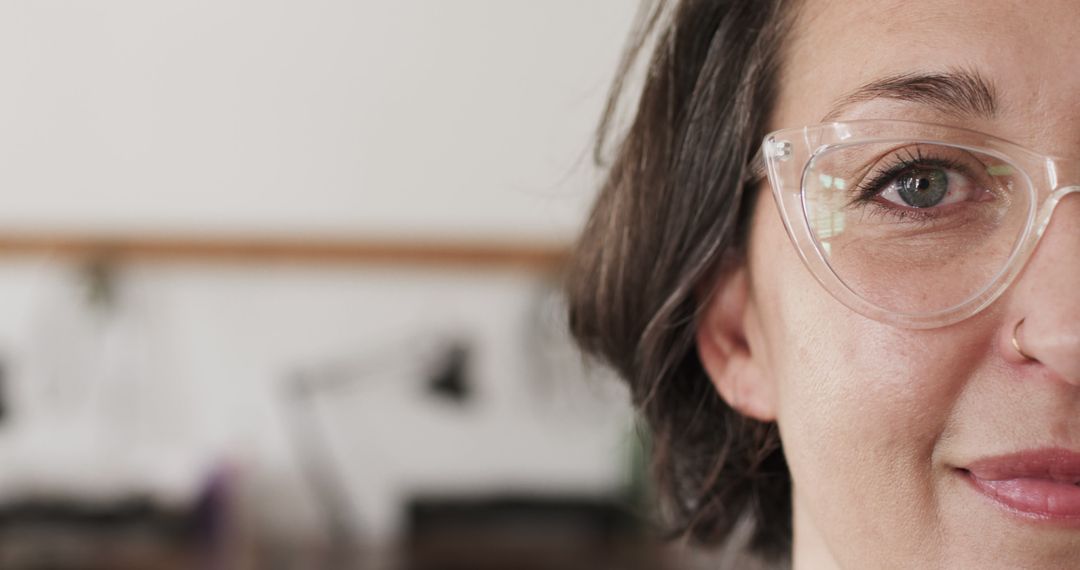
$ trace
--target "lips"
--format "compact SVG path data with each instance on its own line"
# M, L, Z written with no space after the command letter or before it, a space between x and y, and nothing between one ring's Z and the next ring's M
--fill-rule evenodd
M1059 519L1080 522L1080 453L1059 449L1042 449L982 459L960 469L977 491L1006 508L1019 514L1042 519Z

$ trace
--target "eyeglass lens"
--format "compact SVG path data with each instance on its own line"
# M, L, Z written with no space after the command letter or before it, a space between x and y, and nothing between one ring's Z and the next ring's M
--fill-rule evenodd
M858 295L883 309L906 313L929 313L951 309L984 290L1006 266L1022 235L1032 203L1029 181L1013 162L978 150L943 143L877 142L835 145L817 153L806 167L802 183L805 214L819 250L840 280Z

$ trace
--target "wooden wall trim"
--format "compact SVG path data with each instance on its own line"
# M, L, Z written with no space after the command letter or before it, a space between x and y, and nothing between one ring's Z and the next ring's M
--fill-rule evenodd
M556 272L563 264L567 256L568 246L558 244L481 241L422 241L375 239L348 239L289 237L211 237L130 235L122 236L54 234L0 234L0 255L45 255L92 259L155 261L268 262L324 263L367 265L411 265L415 266L513 268Z

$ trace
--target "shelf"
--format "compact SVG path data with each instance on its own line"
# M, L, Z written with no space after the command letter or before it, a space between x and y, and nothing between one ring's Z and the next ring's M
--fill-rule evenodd
M20 233L0 234L0 255L45 255L117 261L131 260L160 262L179 261L303 263L373 265L402 265L436 267L467 267L512 268L542 271L557 271L566 259L568 247L563 245L525 242L460 241L307 238L301 237L217 237Z

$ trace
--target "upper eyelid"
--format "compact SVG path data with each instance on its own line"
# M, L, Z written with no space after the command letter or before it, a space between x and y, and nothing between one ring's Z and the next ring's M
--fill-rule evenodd
M931 145L918 144L894 148L878 156L868 168L872 169L877 168L881 163L890 160L894 162L893 166L883 167L878 172L899 168L915 166L921 163L930 164L942 167L964 168L972 171L971 164L963 164L969 160L977 164L979 168L973 169L984 171L988 168L987 164L968 151L957 148L948 147L959 156L949 157L932 154L922 154L923 148ZM941 147L934 146L935 150ZM903 153L903 158L898 158ZM913 146L916 150L912 151Z

